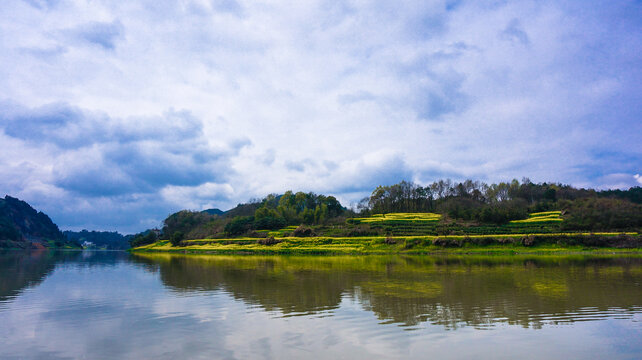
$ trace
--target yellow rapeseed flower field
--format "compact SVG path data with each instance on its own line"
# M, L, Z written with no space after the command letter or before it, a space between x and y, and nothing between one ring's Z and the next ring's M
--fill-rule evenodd
M529 214L529 218L522 220L514 220L509 223L513 224L528 223L553 222L561 222L564 220L561 216L561 211L549 211L545 212L538 212Z
M371 223L391 221L405 221L422 222L426 222L439 221L441 217L441 214L431 213L389 213L385 214L375 214L369 217L361 218L356 218L353 220L363 223Z

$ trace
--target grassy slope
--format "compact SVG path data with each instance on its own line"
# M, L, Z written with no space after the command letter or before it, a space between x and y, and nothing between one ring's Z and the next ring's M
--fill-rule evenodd
M623 233L559 233L559 225L563 220L559 211L531 213L527 220L514 221L504 226L493 226L461 227L456 230L466 233L455 235L426 235L434 232L441 219L441 215L432 213L403 213L379 214L364 218L348 219L346 226L354 226L360 224L367 224L372 227L384 227L390 236L346 237L332 236L298 237L285 236L294 230L297 226L290 226L277 231L262 231L278 240L278 244L260 245L257 238L241 238L186 240L182 247L172 247L168 240L133 249L137 252L174 252L219 253L288 254L379 254L402 253L415 254L444 252L449 253L546 253L592 251L625 252L642 252L642 249L619 249L602 247L598 248L568 244L583 242L572 240L588 236L603 237L617 236ZM527 237L537 237L536 241L528 246L522 245ZM640 238L638 233L625 233Z
M131 250L137 252L177 252L210 253L301 254L379 254L402 253L411 254L446 253L544 253L592 251L603 252L642 252L642 249L593 248L582 246L562 246L554 243L556 237L563 236L584 236L588 235L607 236L615 236L621 233L584 233L560 234L529 234L544 238L550 238L551 242L532 246L525 246L514 243L509 240L522 238L529 235L519 234L496 235L446 236L405 236L389 237L386 243L386 237L310 237L306 238L294 237L275 238L281 242L273 245L260 245L255 238L214 239L192 240L186 241L187 246L179 247L172 247L168 241L161 241ZM465 242L459 247L446 247L434 245L433 242L436 238L457 240L490 238L507 240L504 244L495 243L488 245L477 245ZM636 233L627 233L626 235L641 236Z

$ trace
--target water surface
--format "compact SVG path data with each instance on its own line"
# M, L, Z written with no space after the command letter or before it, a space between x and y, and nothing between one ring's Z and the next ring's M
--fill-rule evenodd
M496 256L414 257L384 256L338 257L246 256L132 255L122 252L0 252L0 358L169 358L277 359L288 358L368 359L389 358L541 358L558 359L581 358L642 359L642 258L635 256Z

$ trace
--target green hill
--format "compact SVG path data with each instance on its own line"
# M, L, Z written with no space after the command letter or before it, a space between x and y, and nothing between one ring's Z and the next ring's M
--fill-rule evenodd
M55 223L45 214L36 210L27 203L18 199L7 195L4 199L0 199L0 248L81 248L78 244L72 241L68 241Z

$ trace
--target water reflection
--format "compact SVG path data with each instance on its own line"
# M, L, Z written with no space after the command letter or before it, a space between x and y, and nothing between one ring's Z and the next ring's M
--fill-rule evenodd
M49 254L45 251L27 253L23 252L4 253L0 253L0 302L14 297L19 294L22 289L28 286L33 286L39 284L54 268L55 262L50 260Z
M365 309L376 314L380 320L410 326L425 322L455 329L463 325L485 328L500 323L517 324L525 327L540 328L545 324L558 324L616 316L629 316L642 310L642 259L638 257L553 256L521 257L377 257L255 257L177 255L173 254L135 255L136 261L158 266L162 283L177 292L190 292L222 290L249 304L259 306L268 311L278 311L284 315L307 315L338 308L345 297L355 300Z
M98 267L113 266L130 258L128 254L123 252L91 251L49 251L45 250L29 251L19 251L1 250L0 255L0 303L19 295L23 289L39 285L48 276L52 273L57 264L73 264L78 267Z
M292 358L442 358L638 358L642 350L642 326L642 261L640 257L592 256L552 257L396 257L392 256L338 257L315 257L203 256L162 254L131 255L121 252L0 253L0 358L174 359L179 358L267 359Z

